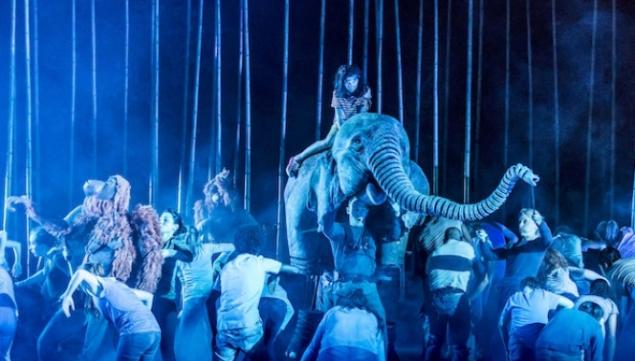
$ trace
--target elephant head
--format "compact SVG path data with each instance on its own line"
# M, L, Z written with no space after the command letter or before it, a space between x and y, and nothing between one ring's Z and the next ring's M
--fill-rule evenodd
M335 162L340 191L348 198L361 191L371 182L376 182L380 189L387 194L388 198L405 210L464 221L471 221L481 219L496 211L505 201L519 178L534 187L539 179L529 168L518 164L509 168L498 186L491 195L478 203L470 204L460 204L441 197L428 195L417 191L406 171L410 167L408 138L401 123L390 116L370 113L361 113L343 123L335 138L332 148L332 155Z

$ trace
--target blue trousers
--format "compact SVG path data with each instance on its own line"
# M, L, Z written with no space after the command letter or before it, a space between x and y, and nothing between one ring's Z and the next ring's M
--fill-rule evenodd
M145 332L143 333L137 333L122 335L119 338L117 349L117 361L153 361L158 351L161 338L161 332Z

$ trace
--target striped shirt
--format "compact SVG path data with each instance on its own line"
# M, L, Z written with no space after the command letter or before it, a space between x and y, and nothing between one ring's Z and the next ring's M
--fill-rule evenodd
M430 290L433 291L445 288L454 288L462 290L463 292L467 291L468 283L475 264L475 253L474 249L470 243L458 240L450 239L444 244L437 248L432 254L427 263L427 273L429 277L429 282Z
M332 108L343 110L344 116L340 121L344 121L357 114L360 113L363 108L370 109L371 103L371 97L370 88L366 87L366 90L362 96L358 97L353 96L343 97L337 97L335 90L333 93L331 105Z

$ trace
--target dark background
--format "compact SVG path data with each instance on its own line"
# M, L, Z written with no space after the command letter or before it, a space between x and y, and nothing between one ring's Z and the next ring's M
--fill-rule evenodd
M98 121L98 173L90 174L91 68L90 0L77 0L78 53L76 174L71 191L76 204L82 199L81 186L85 179L121 173L124 155L128 157L129 169L125 176L133 184L132 204L147 202L150 171L151 65L150 0L130 1L129 153L123 155L124 0L96 0ZM38 1L39 49L40 148L36 155L36 178L34 196L44 213L61 216L74 205L68 202L71 84L71 0L67 1ZM561 222L582 232L586 138L590 74L593 0L561 0L557 2L561 135ZM252 211L262 223L275 224L277 167L282 103L283 0L251 0L249 9L251 52L253 151ZM176 206L183 100L187 1L160 0L160 198L156 203L157 210ZM505 56L505 0L488 0L484 4L481 125L478 135L473 124L473 142L479 137L479 158L471 163L478 168L478 178L473 180L471 200L481 199L493 189L504 172L503 155ZM465 125L467 1L452 2L451 55L448 63L445 49L448 2L439 0L439 83L441 136L444 116L448 112L448 144L441 144L441 195L461 201ZM286 158L313 142L315 130L320 0L291 1L287 152ZM534 171L543 177L536 191L536 205L553 225L555 176L551 1L531 1L534 101ZM634 87L634 1L617 0L617 115L614 217L621 226L629 223L635 154ZM608 218L611 81L611 1L601 0L598 14L592 156L590 230L600 220ZM528 99L526 2L513 0L511 10L510 125L509 163L528 162ZM239 1L222 1L222 79L223 165L233 167L234 149L238 75ZM205 0L195 192L198 199L207 178L213 119L213 63L214 1ZM347 59L348 0L327 0L322 135L329 128L333 114L330 104L333 74ZM421 139L420 165L432 181L434 1L424 1ZM405 123L414 150L418 9L418 0L401 0L400 5L404 89ZM24 2L18 0L16 73L17 87L17 155L13 180L14 194L24 193L26 106ZM384 0L383 113L398 115L395 36L393 0ZM11 0L0 1L0 148L6 155L9 94ZM355 1L354 63L362 65L364 0ZM370 0L369 83L376 101L375 5ZM509 200L506 223L513 226L518 208L529 205L528 187L520 185ZM473 122L476 118L476 89L479 1L474 1L474 39ZM198 1L192 2L191 74L189 88L193 88ZM11 238L21 238L24 220L19 216L12 216ZM449 85L449 108L444 107L444 90ZM450 83L444 83L445 68L450 68ZM191 122L191 90L187 121ZM5 170L5 157L0 157L0 169ZM503 212L497 212L492 218L500 220ZM443 161L444 145L447 149L447 159Z

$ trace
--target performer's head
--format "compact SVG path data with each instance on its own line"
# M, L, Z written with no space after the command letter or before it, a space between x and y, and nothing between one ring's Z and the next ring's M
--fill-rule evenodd
M445 242L446 242L450 240L456 240L458 241L462 240L462 233L459 227L449 227L445 232Z
M349 217L349 225L354 226L363 227L365 223L367 217L369 213L368 205L362 200L354 196L348 203L346 210Z
M243 225L238 228L234 236L234 241L235 251L239 254L247 253L257 255L260 253L265 242L265 235L259 225Z
M203 192L205 196L205 207L209 210L219 206L231 206L235 193L233 189L232 180L229 170L224 168L221 172L217 174L214 178L207 182L204 188Z
M186 232L186 228L183 222L181 215L173 209L166 209L161 215L159 221L160 221L161 237L164 243L167 242L174 237L182 233Z
M519 229L521 237L525 239L530 241L539 238L539 228L536 219L541 219L542 215L538 211L534 209L525 208L520 211L518 221L519 219Z
M612 219L607 221L601 221L597 226L595 230L595 235L599 240L604 241L608 245L612 246L618 241L618 237L620 232L618 223Z
M361 70L356 65L341 65L338 69L335 76L334 85L336 95L340 97L351 96L361 96L365 90L365 83L363 79Z
M119 175L113 175L107 179L94 195L86 198L84 202L84 211L89 214L100 215L110 211L122 214L127 212L128 210L130 199L130 184L126 179Z
M37 227L32 229L29 236L29 250L32 255L36 257L42 257L46 256L49 251L56 245L57 241L52 235L45 231L43 227Z
M532 291L533 290L541 288L538 279L534 277L525 277L521 282L521 288L524 293L528 293Z

